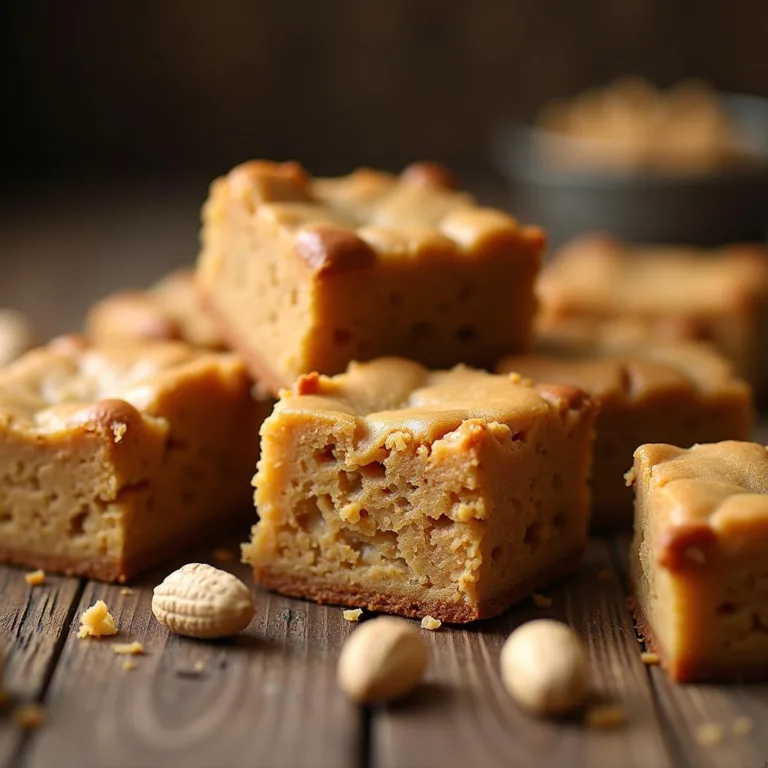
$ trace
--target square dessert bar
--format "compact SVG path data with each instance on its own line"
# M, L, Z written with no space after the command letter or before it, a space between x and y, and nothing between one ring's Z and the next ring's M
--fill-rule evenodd
M416 617L429 614L448 622L466 622L500 613L511 604L576 566L586 543L590 502L588 485L595 406L581 391L569 386L522 384L517 376L494 375L462 367L432 374L412 360L388 358L350 366L348 373L332 377L304 375L283 395L262 428L262 453L255 479L255 500L260 519L243 551L259 583L285 594Z
M96 303L90 310L86 319L85 333L94 343L110 345L134 341L171 340L183 341L194 346L215 350L223 350L227 345L215 325L202 310L199 304L192 270L180 269L168 275L145 291L121 291L107 296Z
M630 555L638 625L649 646L659 654L663 664L673 679L684 681L762 676L768 675L768 449L758 444L730 441L684 449L662 444L643 445L636 451L632 478L636 492L635 533Z
M738 373L751 383L768 384L768 258L765 247L740 245L709 251L673 247L631 248L609 237L592 235L580 238L561 250L543 272L537 289L543 307L537 324L546 333L569 333L568 326L574 322L582 326L590 324L598 336L607 333L605 327L618 323L618 332L639 338L672 340L688 339L712 342L733 362Z
M120 582L241 517L250 504L249 482L258 453L258 429L268 407L251 399L249 378L242 364L231 354L202 352L180 343L157 343L123 349L99 348L75 338L64 338L32 351L0 371L0 561Z
M208 310L231 345L244 357L254 374L276 393L306 372L342 373L351 360L365 360L384 355L405 355L430 367L449 367L458 363L489 366L502 354L527 348L536 304L532 291L546 237L539 228L523 227L503 212L476 206L468 195L456 191L448 171L427 162L411 166L399 176L363 169L341 178L313 180L299 164L256 161L239 166L213 184L203 214L202 248L196 282Z
M697 443L749 439L754 424L751 388L733 373L731 364L710 345L695 342L615 344L605 342L586 344L571 342L547 343L541 340L534 354L507 357L498 364L498 372L517 372L534 380L569 384L585 390L601 407L597 417L592 481L594 509L592 519L593 527L630 528L632 518L632 494L624 482L624 475L635 449L644 443L663 442L689 447Z

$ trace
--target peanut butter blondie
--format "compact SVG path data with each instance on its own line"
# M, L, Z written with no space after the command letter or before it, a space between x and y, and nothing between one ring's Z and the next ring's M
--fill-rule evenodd
M349 362L385 355L405 355L433 368L461 363L489 366L503 353L521 351L528 345L536 303L532 291L546 237L538 227L523 227L501 211L478 207L469 195L456 191L450 173L432 163L415 164L398 176L366 169L336 179L311 178L299 164L256 161L241 165L213 183L203 214L202 248L196 280L206 307L231 345L245 358L255 376L275 392L309 371L331 374L343 372Z
M186 342L194 346L214 350L225 350L227 345L214 324L202 310L197 297L192 270L180 269L168 275L145 291L122 291L109 295L95 304L89 312L86 321L86 334L97 344L113 345L120 342L131 341L176 340Z
M446 622L466 622L493 615L577 565L586 540L590 502L588 485L595 406L582 391L567 385L522 383L517 375L495 375L462 367L435 373L410 360L386 358L350 366L348 372L331 378L312 374L299 378L291 390L286 390L262 428L262 453L255 479L255 500L260 519L243 551L259 583L288 595L422 618L427 615Z
M258 429L268 407L251 399L249 378L242 364L231 354L202 352L182 343L156 343L122 349L93 346L81 339L69 337L30 352L0 372L0 561L120 582L234 520L249 506L249 481L258 453Z
M638 627L671 676L680 681L766 676L768 672L768 574L765 567L768 550L768 448L752 443L730 441L684 449L664 444L643 445L636 451L632 479L636 492L635 533L630 554Z
M601 407L597 418L592 481L594 510L592 520L595 527L630 527L632 518L632 495L624 481L624 474L637 446L651 442L666 442L685 446L728 439L747 440L754 425L751 388L733 373L730 363L709 344L691 342L639 344L601 342L591 344L541 342L535 354L508 357L498 364L498 372L516 372L535 380L569 384L585 390Z
M764 247L743 245L712 251L667 247L630 248L607 236L592 235L581 237L561 250L544 271L538 286L542 307L538 323L543 333L568 333L569 324L591 325L597 335L606 334L606 327L619 323L636 338L657 339L686 339L712 342L732 361L738 373L751 383L764 387L768 374L768 258Z

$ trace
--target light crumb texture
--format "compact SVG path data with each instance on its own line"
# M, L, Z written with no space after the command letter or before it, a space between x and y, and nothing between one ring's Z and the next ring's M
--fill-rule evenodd
M600 344L596 342L549 341L539 338L532 353L504 358L496 368L500 372L518 371L537 381L554 381L583 389L601 406L596 421L593 479L593 526L605 529L630 529L632 520L632 471L627 472L634 450L644 443L667 443L687 446L729 439L750 439L754 419L752 391L746 382L735 375L732 364L711 345L691 342Z
M722 742L725 734L725 730L721 724L714 722L707 722L698 725L695 731L695 738L698 744L704 747L712 747Z
M130 643L120 644L115 644L111 646L114 653L120 655L141 655L145 653L144 645L138 641L134 641Z
M768 665L768 597L765 564L768 547L768 449L758 444L730 441L684 449L662 444L643 445L635 453L636 494L635 535L630 551L632 579L635 588L638 625L670 675L678 681L709 680L765 676Z
M14 723L25 730L34 730L42 727L45 721L45 711L41 706L34 704L24 704L15 708L12 715Z
M44 570L40 569L25 574L25 580L28 585L33 586L40 586L44 584L46 579L46 575Z
M541 608L548 608L552 607L553 603L553 599L541 594L535 592L532 596L532 600L536 607Z
M129 596L134 594L134 593L133 589L124 587L120 589L120 595L123 596Z
M364 168L335 179L313 179L299 164L256 161L242 164L214 183L203 211L203 245L196 278L203 299L226 337L243 355L256 375L268 381L274 392L312 370L328 374L341 373L351 360L366 360L385 355L405 355L434 369L460 363L490 366L503 354L528 347L536 305L533 288L546 238L539 228L521 226L505 212L479 207L470 196L457 190L448 170L429 163L416 163L397 176Z
M251 382L243 364L231 354L202 352L182 343L158 342L152 344L96 347L80 337L63 337L32 351L0 371L0 561L109 581L123 581L240 517L249 502L249 482L258 454L258 428L268 405L250 399Z
M432 373L410 360L388 358L351 366L348 373L334 377L307 375L285 392L262 428L262 455L254 482L259 520L242 552L260 583L283 593L333 603L453 623L495 615L574 566L585 545L589 504L588 486L594 406L578 389L556 385L533 385L463 367Z
M442 625L442 621L433 617L428 615L422 618L421 624L421 628L432 631L439 629Z
M641 655L641 659L644 664L648 666L656 665L660 663L660 658L657 653L651 652L642 652Z
M98 637L115 635L118 631L114 618L109 612L107 605L102 600L98 600L95 604L82 613L80 617L80 626L77 634L78 638L83 639L91 637Z
M598 729L610 729L624 726L627 722L627 717L625 709L618 705L596 705L588 709L585 716L585 722L588 727Z
M647 342L693 340L713 343L734 365L737 371L751 383L765 384L765 318L768 299L768 261L765 248L757 245L735 245L709 251L686 247L631 247L605 235L585 235L566 245L549 262L537 286L543 309L539 320L542 331L573 336L573 328L582 328L585 335L631 341Z
M343 611L343 616L344 620L351 622L358 622L361 617L363 613L362 609L348 609Z

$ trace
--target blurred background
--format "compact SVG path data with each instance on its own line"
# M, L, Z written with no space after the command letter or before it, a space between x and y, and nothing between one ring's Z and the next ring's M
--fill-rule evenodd
M491 160L489 138L504 119L531 119L544 103L625 74L641 74L661 87L695 75L724 90L768 96L768 58L765 54L768 6L763 0L700 0L696 4L670 0L583 0L579 2L419 0L342 1L178 0L116 2L13 0L7 4L2 53L8 84L4 95L5 157L0 218L1 301L31 312L44 327L77 324L80 306L63 315L54 308L74 269L83 302L121 284L142 284L172 266L195 258L199 207L210 179L246 158L300 159L314 173L340 173L362 164L398 170L414 158L431 158L451 164L486 203L507 205L506 188Z

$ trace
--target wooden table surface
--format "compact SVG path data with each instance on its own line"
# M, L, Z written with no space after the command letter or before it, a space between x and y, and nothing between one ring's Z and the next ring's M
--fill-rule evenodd
M12 701L0 714L0 768L61 766L127 768L174 766L197 768L326 766L330 768L393 767L596 766L764 768L768 763L768 685L673 685L658 667L646 667L626 602L626 537L593 540L580 573L546 591L553 601L551 608L538 608L527 600L500 618L465 629L445 627L424 635L432 656L425 684L405 703L368 709L351 705L334 683L340 646L355 626L343 620L341 609L284 598L256 589L257 616L244 635L229 641L200 642L169 635L151 615L151 590L171 569L192 558L213 563L213 546L220 544L235 552L244 530L145 576L125 595L118 586L50 575L43 586L29 587L21 569L0 566L0 640L8 655L5 684ZM87 304L112 287L143 284L195 255L197 206L204 187L136 184L125 187L36 190L0 210L0 304L28 310L45 335L77 328ZM536 616L567 620L583 637L591 657L596 701L620 705L627 713L626 726L608 730L589 729L575 719L556 723L533 720L517 709L499 683L499 650L512 628ZM77 640L78 615L97 599L106 600L121 630L114 639ZM46 718L41 728L24 732L10 716L15 704L39 701ZM111 644L140 640L148 653L134 658L136 669L127 672ZM696 738L699 725L717 722L725 730L721 742L704 747ZM755 721L751 734L737 735L732 727L740 716ZM234 561L224 566L248 580L248 570ZM599 577L608 568L614 576L608 581Z

